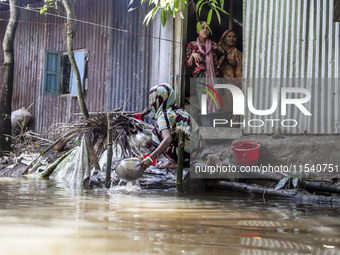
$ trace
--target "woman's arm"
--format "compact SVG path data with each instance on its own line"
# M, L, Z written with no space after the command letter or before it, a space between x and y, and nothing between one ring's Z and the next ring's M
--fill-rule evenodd
M233 59L229 59L228 57L228 63L233 66L236 67L237 65L237 61Z
M171 133L169 129L164 129L161 131L162 137L162 141L156 149L152 152L150 156L152 160L156 159L158 156L165 152L167 148L168 148L172 141L172 137Z
M222 57L219 59L218 63L217 68L221 68L220 67L225 59L225 57L223 54Z
M227 60L229 64L235 67L236 65L237 67L237 62L236 60L237 56L237 52L236 47L228 56Z
M139 164L137 166L141 165L142 166L142 170L143 172L145 168L151 165L152 161L157 158L160 155L165 152L167 148L168 148L172 141L172 137L171 133L169 129L163 129L161 132L163 140L162 141L157 148L153 151L149 157L153 160L151 161L149 158L146 158Z

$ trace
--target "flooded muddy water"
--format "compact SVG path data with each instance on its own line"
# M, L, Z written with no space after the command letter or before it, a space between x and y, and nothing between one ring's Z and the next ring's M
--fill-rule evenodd
M106 190L72 190L65 187L63 183L49 180L31 180L0 177L0 255L29 254L39 255L54 254L165 254L340 254L340 210L328 206L298 205L285 200L263 200L259 198L246 197L230 193L213 193L191 195L185 194L177 194L174 190L156 191L132 189Z

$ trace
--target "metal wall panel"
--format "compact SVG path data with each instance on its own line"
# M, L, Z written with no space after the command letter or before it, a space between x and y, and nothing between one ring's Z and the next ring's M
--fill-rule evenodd
M243 88L253 87L253 94L252 98L256 109L266 110L272 106L272 87L294 87L305 88L311 92L311 100L304 105L311 112L312 116L306 116L293 105L287 105L287 116L281 116L280 109L280 91L278 95L279 101L278 109L270 116L260 117L247 111L245 117L246 122L251 119L260 119L264 121L265 125L256 129L245 124L244 133L270 133L279 132L293 134L301 133L324 134L340 134L340 127L339 62L340 24L333 22L333 0L270 0L266 1L256 0L244 0L244 31ZM268 119L294 119L299 124L293 128L286 128L281 125L273 125ZM300 98L301 94L291 94L292 98ZM246 98L248 95L247 90L244 89ZM253 126L260 126L259 122Z
M142 110L146 105L146 101L148 89L147 83L149 74L150 38L145 35L150 35L150 26L147 27L142 24L147 11L146 5L139 6L134 10L130 12L126 12L128 5L128 1L115 1L115 5L112 22L112 26L122 30L112 30L112 38L111 42L112 52L111 57L112 63L112 67L110 79L110 85L107 91L107 108L110 109L131 105L125 108L127 110Z
M124 31L112 30L112 39L111 43L112 51L112 67L110 79L110 84L107 91L107 108L112 109L129 105L124 109L141 111L148 106L148 93L150 87L163 82L167 82L171 83L173 71L172 60L173 44L172 40L173 36L172 16L168 18L165 28L161 27L160 16L156 16L155 20L151 21L147 27L143 22L144 18L150 9L147 2L138 6L133 10L127 13L121 10L127 10L128 1L120 1L115 6L112 23L113 27L120 29Z

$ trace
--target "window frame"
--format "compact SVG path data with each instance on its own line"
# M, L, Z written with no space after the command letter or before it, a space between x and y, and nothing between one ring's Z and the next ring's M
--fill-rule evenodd
M43 87L43 95L56 95L64 97L66 96L77 97L77 92L76 81L74 73L72 69L70 74L69 81L69 93L63 93L63 84L64 74L63 57L68 56L67 52L61 52L49 50L45 50L44 57ZM81 83L83 92L87 89L86 82L87 78L85 77L87 74L87 63L89 59L89 53L87 49L83 49L73 51L79 71L81 79Z

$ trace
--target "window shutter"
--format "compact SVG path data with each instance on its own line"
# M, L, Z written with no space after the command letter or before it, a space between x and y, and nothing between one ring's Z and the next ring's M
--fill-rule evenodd
M76 61L77 66L79 70L81 81L81 85L83 89L84 78L85 70L85 51L78 51L73 53ZM77 96L77 94L76 79L73 71L72 69L71 76L71 86L70 95L74 97L75 96Z
M60 76L61 58L61 54L60 52L45 50L44 63L44 68L43 89L43 94L48 95L59 95L60 93Z

